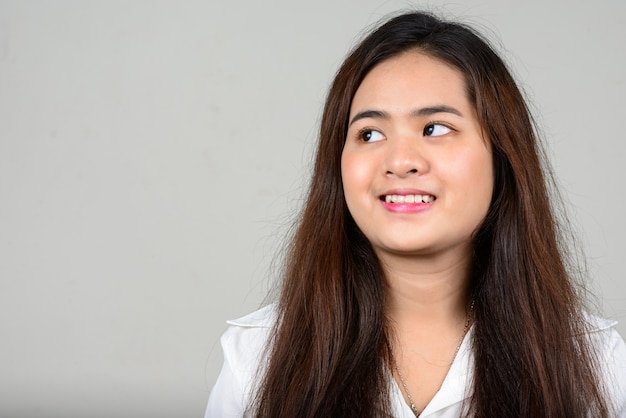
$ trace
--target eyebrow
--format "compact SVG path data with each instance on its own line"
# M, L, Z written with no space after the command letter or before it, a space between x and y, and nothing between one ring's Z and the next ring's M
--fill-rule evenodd
M418 117L429 116L438 113L450 113L462 117L464 116L460 111L453 107L446 105L436 105L417 109L410 112L410 117ZM349 123L350 126L357 121L365 118L384 119L389 119L390 117L389 113L379 110L365 110L356 114Z

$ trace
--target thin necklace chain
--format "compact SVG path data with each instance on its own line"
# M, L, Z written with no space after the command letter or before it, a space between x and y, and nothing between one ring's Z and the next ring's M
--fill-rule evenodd
M406 396L410 404L411 409L416 418L418 418L421 412L418 409L409 391L408 386L400 369L397 360L393 352L391 353L395 368L400 380ZM451 367L460 349L464 339L469 329L470 324L475 304L475 300L472 300L469 311L464 327L463 332L458 345L455 351L451 361L448 367L448 372Z

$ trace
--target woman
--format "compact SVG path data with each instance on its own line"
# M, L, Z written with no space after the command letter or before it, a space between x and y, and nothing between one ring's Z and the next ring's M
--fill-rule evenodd
M222 339L226 363L210 398L206 416L301 417L518 417L626 417L626 346L610 322L585 315L578 285L574 283L552 208L533 125L526 104L505 65L484 40L468 27L416 12L394 17L367 36L344 61L333 83L325 105L313 178L301 221L290 248L279 302L232 323Z

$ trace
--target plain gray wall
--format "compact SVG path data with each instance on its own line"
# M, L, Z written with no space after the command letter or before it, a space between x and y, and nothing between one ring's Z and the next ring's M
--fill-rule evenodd
M218 340L227 320L258 308L274 277L270 267L300 203L309 173L319 115L327 86L343 57L365 27L391 12L412 5L403 1L186 1L1 1L0 9L0 417L200 417L222 361ZM622 1L476 1L413 3L477 25L496 41L530 99L549 144L549 152L588 257L592 286L598 293L606 316L622 320L619 329L626 334L626 288L623 271L625 221L624 177L626 94L625 75L626 3Z

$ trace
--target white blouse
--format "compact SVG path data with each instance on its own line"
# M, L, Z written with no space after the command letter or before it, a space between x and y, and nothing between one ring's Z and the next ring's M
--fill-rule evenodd
M221 337L224 359L223 367L209 398L205 418L241 418L259 379L258 374L268 337L276 318L275 305L270 305L239 319L227 322L230 326ZM617 417L626 417L626 345L623 339L614 328L616 322L594 317L590 317L590 336L597 347L611 402ZM469 389L473 371L473 354L470 347L472 328L469 329L441 387L420 415L420 418L455 418L460 416L463 410L463 401L472 393ZM390 396L394 418L415 418L410 408L405 402L401 392L395 380L391 379Z

